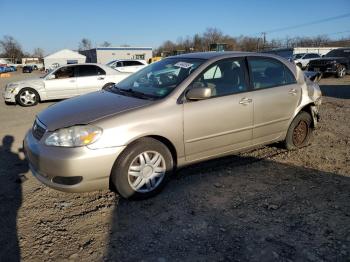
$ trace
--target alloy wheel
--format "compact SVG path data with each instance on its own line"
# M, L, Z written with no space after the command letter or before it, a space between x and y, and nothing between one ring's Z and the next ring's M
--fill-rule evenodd
M20 101L25 105L30 105L35 104L36 100L36 95L33 91L27 90L26 90L22 92L21 93L19 96Z

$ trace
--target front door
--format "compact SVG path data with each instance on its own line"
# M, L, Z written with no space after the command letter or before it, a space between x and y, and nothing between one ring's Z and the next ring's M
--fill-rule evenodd
M77 95L77 86L74 66L65 66L60 68L59 68L54 72L51 74L53 78L45 80L45 89L47 94L47 98L50 99L60 99L72 97Z
M246 75L246 65L244 59L225 59L213 64L203 71L189 87L190 88L210 87L212 91L212 97L204 100L192 101L184 101L184 137L186 160L193 161L228 152L238 149L250 146L252 137L253 113L253 104L248 91L248 87Z

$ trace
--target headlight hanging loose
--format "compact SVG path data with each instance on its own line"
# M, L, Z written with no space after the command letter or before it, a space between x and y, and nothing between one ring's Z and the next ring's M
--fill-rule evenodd
M90 125L79 125L61 129L60 129L51 134L45 141L45 144L49 146L70 147L76 147L85 146L96 142L102 133L102 129L98 127Z

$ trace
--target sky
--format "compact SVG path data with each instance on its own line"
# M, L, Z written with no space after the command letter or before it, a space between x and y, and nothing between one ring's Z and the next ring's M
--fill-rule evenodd
M231 36L258 36L263 32L267 32L267 39L300 36L313 36L325 34L334 39L350 36L350 0L264 0L174 0L170 1L164 0L58 0L54 1L34 0L18 0L14 1L0 0L0 39L5 35L11 35L19 42L25 51L32 52L34 48L40 47L48 54L64 48L77 49L81 38L89 38L95 47L107 41L116 46L127 44L133 46L151 47L155 48L166 40L176 41L181 37L192 36L197 33L203 33L207 27L214 27ZM309 23L347 14L345 17L307 25ZM284 30L273 31L284 27Z

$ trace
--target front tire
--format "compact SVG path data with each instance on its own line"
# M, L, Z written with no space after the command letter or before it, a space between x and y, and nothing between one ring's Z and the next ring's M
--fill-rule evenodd
M299 149L308 145L312 137L313 128L312 127L312 117L309 113L302 111L304 112L299 113L293 120L288 129L285 141L284 141L286 149L291 150Z
M109 83L105 84L102 88L102 90L107 90L114 86L116 84L114 83Z
M336 77L339 78L343 78L346 74L346 67L343 65L339 65L337 70Z
M124 198L144 199L152 196L160 192L167 182L174 169L174 162L170 151L164 144L153 138L142 138L128 146L115 163L112 170L111 181L119 194Z
M16 97L16 102L20 105L24 107L33 106L39 103L40 97L36 90L35 90L31 88L24 88L20 90Z

